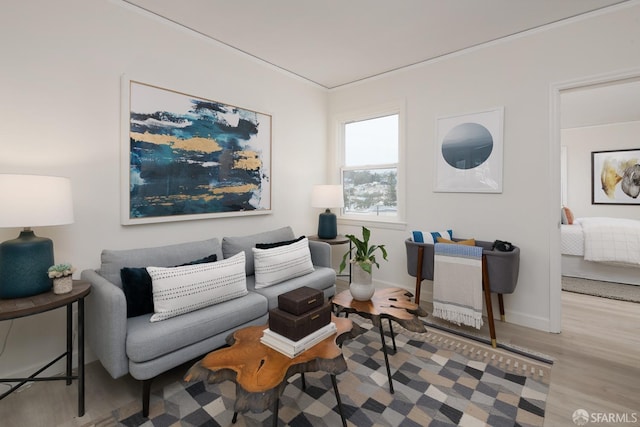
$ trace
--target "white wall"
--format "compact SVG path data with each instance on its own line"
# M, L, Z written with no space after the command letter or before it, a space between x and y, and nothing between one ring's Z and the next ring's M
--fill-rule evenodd
M181 242L213 236L247 233L290 224L298 234L314 234L318 211L307 207L311 185L337 179L337 171L327 169L327 117L403 98L407 105L408 223L404 230L372 228L377 243L387 243L391 261L382 264L378 280L412 288L414 282L406 273L403 239L411 228L431 229L451 226L457 236L509 240L523 248L519 288L506 299L509 321L545 329L549 325L550 251L557 214L559 183L549 178L559 174L559 165L549 165L549 88L552 83L639 66L640 6L622 7L616 11L478 49L332 91L328 101L326 91L113 0L61 0L57 2L9 2L0 13L0 148L0 172L64 175L72 178L76 222L70 226L36 229L36 233L54 239L57 261L71 261L79 270L98 267L101 248L125 248ZM120 76L125 72L190 94L273 114L273 215L123 227L119 220ZM503 194L469 194L433 193L435 117L470 112L496 106L505 106L504 185ZM59 354L63 347L63 310L14 321L9 333L9 322L0 322L0 349L6 337L6 349L0 357L0 377L24 370ZM17 236L19 229L0 230L0 242ZM357 227L340 227L340 233L357 232Z
M551 151L550 88L557 83L640 66L638 47L640 40L640 6L636 2L632 7L622 7L605 14L598 14L475 49L331 91L329 100L330 130L333 118L346 112L401 99L405 99L407 114L407 225L403 229L371 228L374 242L387 244L390 259L375 275L378 281L413 289L414 279L407 275L404 240L412 229L433 230L453 228L454 236L492 241L498 239L511 241L522 249L518 287L514 294L505 297L507 319L512 322L545 330L552 330L550 307L553 289L559 289L559 265L558 232L560 198L559 145ZM436 118L483 110L504 105L504 154L503 193L497 194L434 193L434 179ZM358 227L343 225L338 229L342 234L357 232ZM337 180L339 171L333 170L331 176ZM430 289L429 282L423 282L423 288Z
M566 129L561 131L561 144L567 147L567 205L572 211L575 217L585 217L592 216L640 219L640 208L636 205L591 205L591 152L596 151L633 149L640 149L640 142L638 136L640 132L640 120L635 122L615 123L605 125Z
M74 196L75 223L69 226L36 229L36 234L53 238L56 261L71 261L79 270L99 267L100 250L168 244L225 235L242 235L290 224L297 234L315 234L318 210L310 208L310 191L313 184L325 182L327 94L325 90L115 0L62 0L54 2L11 2L4 4L0 16L0 50L2 77L0 81L0 172L62 175L71 177ZM120 201L120 80L123 73L190 94L267 113L273 115L272 164L273 213L269 215L131 226L121 226L119 217ZM6 337L6 349L0 356L0 378L52 359L64 350L64 309L46 314L15 320L9 333L10 322L0 322L0 350ZM16 237L19 229L0 229L0 241Z

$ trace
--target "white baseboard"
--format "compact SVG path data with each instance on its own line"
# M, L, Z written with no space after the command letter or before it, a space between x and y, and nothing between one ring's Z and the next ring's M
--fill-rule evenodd
M520 313L505 309L505 317L507 322L517 325L546 332L550 332L550 322L548 318L543 318ZM376 288L393 287L400 287L414 294L415 290L413 287L404 286L399 284L373 280ZM432 287L428 286L423 286L421 289L421 300L428 301L432 301L433 297ZM496 297L494 295L493 303L494 319L500 322L500 316Z

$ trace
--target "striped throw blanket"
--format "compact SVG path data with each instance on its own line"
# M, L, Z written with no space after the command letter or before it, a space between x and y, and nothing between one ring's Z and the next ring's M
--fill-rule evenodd
M433 315L459 325L463 324L478 329L483 325L482 312L482 247L440 243L434 244Z

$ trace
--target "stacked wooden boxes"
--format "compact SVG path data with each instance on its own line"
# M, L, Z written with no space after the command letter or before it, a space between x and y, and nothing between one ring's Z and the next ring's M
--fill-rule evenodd
M278 307L269 311L269 329L293 341L298 341L329 324L331 321L331 304L324 301L323 292L309 287L301 287L278 296Z

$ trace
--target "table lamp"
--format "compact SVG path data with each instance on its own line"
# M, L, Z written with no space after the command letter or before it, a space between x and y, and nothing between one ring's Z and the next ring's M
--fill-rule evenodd
M330 208L340 208L344 207L343 189L343 185L314 185L312 191L312 207L327 209L319 215L318 232L318 237L324 239L334 239L337 235L337 222L336 215L330 211Z
M49 291L52 286L52 279L48 278L47 270L54 262L53 244L50 239L36 236L30 227L70 224L74 221L73 214L71 187L69 178L32 175L0 174L0 198L2 205L0 212L0 227L5 228L24 227L18 238L0 243L0 298L5 299L26 297Z

